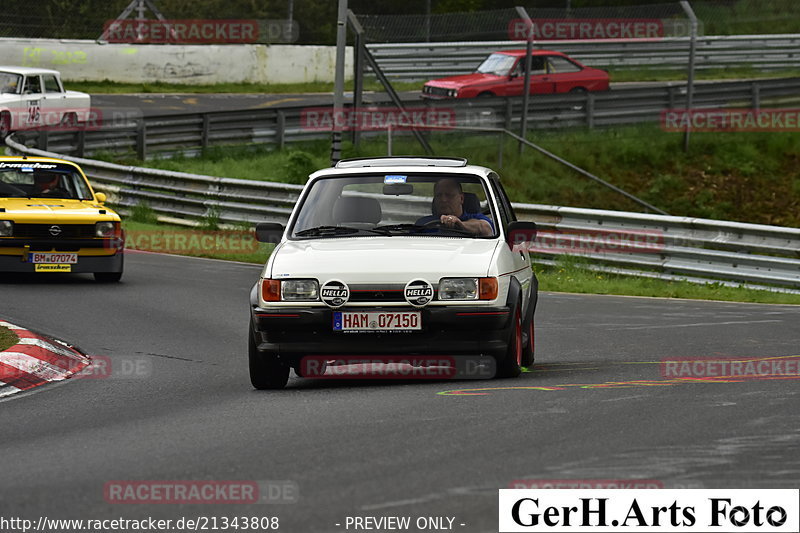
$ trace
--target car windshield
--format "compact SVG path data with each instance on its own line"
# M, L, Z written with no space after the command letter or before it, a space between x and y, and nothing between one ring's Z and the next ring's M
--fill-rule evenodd
M21 83L22 77L21 75L7 72L0 72L0 93L9 93L16 94Z
M507 75L517 59L513 56L505 54L492 54L481 63L477 70L478 73L491 74L499 76Z
M92 200L92 195L87 183L81 174L72 166L67 164L24 161L0 161L0 198L51 198L85 200Z
M456 174L403 174L387 172L379 174L344 176L319 179L313 182L301 205L290 233L293 238L329 238L347 236L397 236L410 235L432 237L487 238L497 236L496 218L482 181L476 176ZM442 223L442 216L451 218Z

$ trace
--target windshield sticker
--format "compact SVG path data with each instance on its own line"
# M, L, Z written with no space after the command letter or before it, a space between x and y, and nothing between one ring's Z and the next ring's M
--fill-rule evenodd
M57 164L47 164L35 162L30 162L20 163L0 161L0 168L13 168L20 169L23 171L30 171L35 168L36 169L51 169L56 168Z
M407 177L406 175L386 175L384 179L384 184L391 184L406 183Z

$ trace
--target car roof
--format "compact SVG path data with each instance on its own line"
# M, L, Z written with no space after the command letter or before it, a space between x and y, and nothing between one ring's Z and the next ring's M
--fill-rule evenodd
M70 161L65 160L56 158L42 157L20 156L10 156L0 155L0 162L6 161L7 162L43 162L65 164L71 165L80 168L77 164Z
M33 67L7 66L0 66L0 72L5 72L24 75L51 74L60 75L59 71L48 69Z
M357 174L374 174L384 172L401 173L461 174L485 178L494 173L491 169L476 165L469 165L465 158L445 157L441 158L418 156L389 156L387 157L363 158L340 161L336 167L322 169L315 172L309 177L309 181L314 179Z

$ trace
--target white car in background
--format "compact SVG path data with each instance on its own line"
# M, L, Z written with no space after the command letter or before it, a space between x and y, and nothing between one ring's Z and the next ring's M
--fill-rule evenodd
M518 377L522 367L534 363L534 312L539 288L526 248L515 245L535 239L536 225L532 222L518 222L496 172L458 158L389 157L342 160L333 168L316 171L310 177L285 227L275 223L259 223L255 230L260 241L278 243L251 293L251 315L249 335L249 361L251 382L256 389L284 388L292 368L300 377L316 377L303 363L310 357L322 358L326 364L335 364L338 357L446 356L463 362L467 358L491 363L492 376Z
M65 90L61 81L59 72L54 70L38 68L10 66L0 66L0 140L6 137L10 132L44 127L53 128L73 128L90 120L90 95L82 92Z

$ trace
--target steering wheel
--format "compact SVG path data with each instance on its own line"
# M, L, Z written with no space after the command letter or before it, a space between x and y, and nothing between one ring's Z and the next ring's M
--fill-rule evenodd
M430 228L443 228L449 231L454 231L465 235L474 236L475 234L469 230L453 227L449 227L444 224L438 219L434 219L422 225L423 227Z

